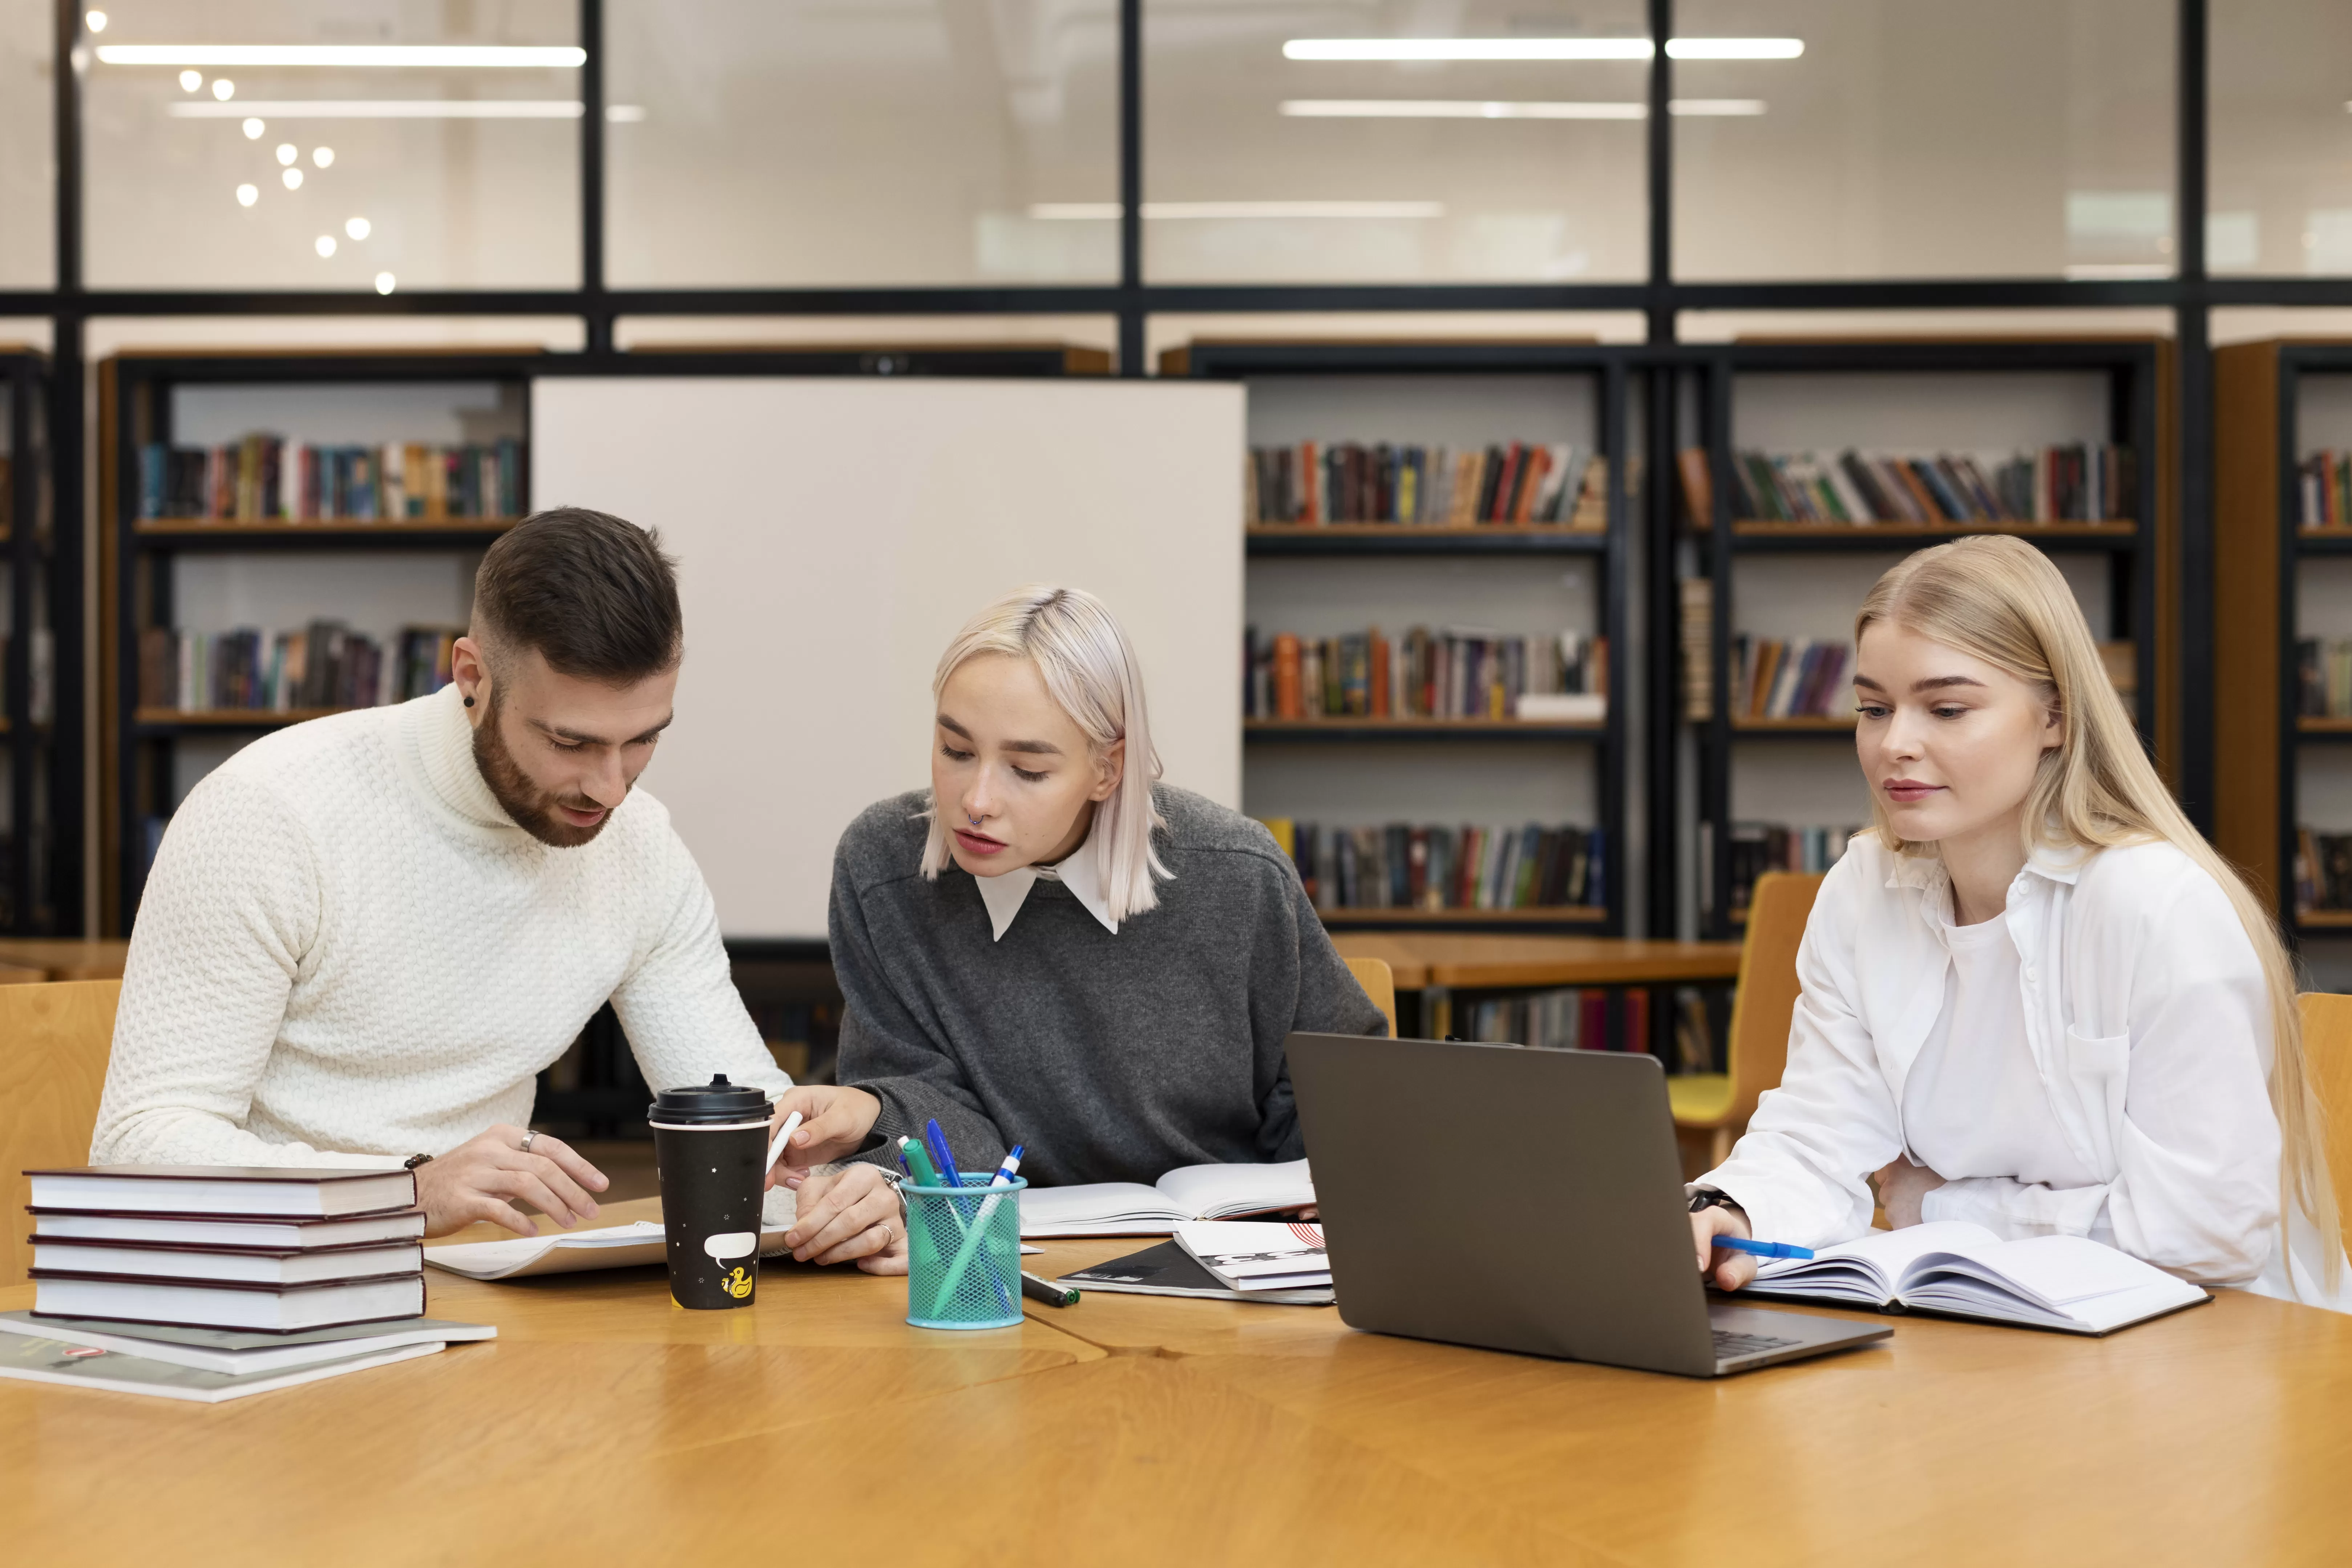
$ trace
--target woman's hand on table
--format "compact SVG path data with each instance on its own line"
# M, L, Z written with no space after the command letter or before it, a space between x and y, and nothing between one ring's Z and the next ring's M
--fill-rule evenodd
M887 1275L908 1273L906 1234L898 1193L877 1166L855 1163L828 1172L787 1173L783 1183L797 1193L796 1218L783 1237L795 1260L826 1265L853 1261L865 1272Z
M1752 1231L1744 1211L1718 1205L1702 1209L1690 1215L1697 1267L1704 1279L1727 1292L1738 1289L1755 1277L1758 1260L1748 1254L1717 1250L1712 1239L1721 1234L1750 1239Z
M1914 1165L1906 1155L1900 1155L1873 1176L1878 1201L1891 1228L1900 1229L1923 1223L1922 1203L1926 1194L1947 1184L1947 1179L1928 1167Z

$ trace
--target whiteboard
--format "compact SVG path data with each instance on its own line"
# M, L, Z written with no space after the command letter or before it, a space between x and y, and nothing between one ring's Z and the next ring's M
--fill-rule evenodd
M587 505L656 529L678 563L688 647L675 718L642 782L667 807L713 890L722 932L731 938L824 938L834 847L849 820L875 800L929 784L932 668L956 630L984 604L1027 582L1086 587L1111 605L1141 658L1154 738L1171 781L1239 808L1244 395L1238 385L1191 383L555 375L533 384L531 495L536 505Z

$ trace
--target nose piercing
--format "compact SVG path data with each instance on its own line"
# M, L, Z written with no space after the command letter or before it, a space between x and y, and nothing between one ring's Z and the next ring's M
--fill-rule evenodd
M982 818L975 816L968 816L968 820L970 825L973 826L977 826L981 825Z

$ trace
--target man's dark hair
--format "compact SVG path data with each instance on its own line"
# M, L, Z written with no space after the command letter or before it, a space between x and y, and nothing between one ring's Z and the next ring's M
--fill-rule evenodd
M578 507L556 507L529 515L488 548L477 573L472 632L501 656L536 648L555 672L619 686L641 680L669 668L682 653L682 617L673 559L662 552L658 534L606 513Z

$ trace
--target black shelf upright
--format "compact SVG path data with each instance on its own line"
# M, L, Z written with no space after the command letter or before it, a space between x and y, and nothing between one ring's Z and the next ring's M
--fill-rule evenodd
M8 831L0 837L0 932L22 936L79 935L82 915L81 712L79 677L81 634L81 532L58 514L50 481L48 424L50 390L47 356L27 349L0 349L0 426L6 432L0 467L0 563L5 563L7 626L0 666L0 756L4 756Z

